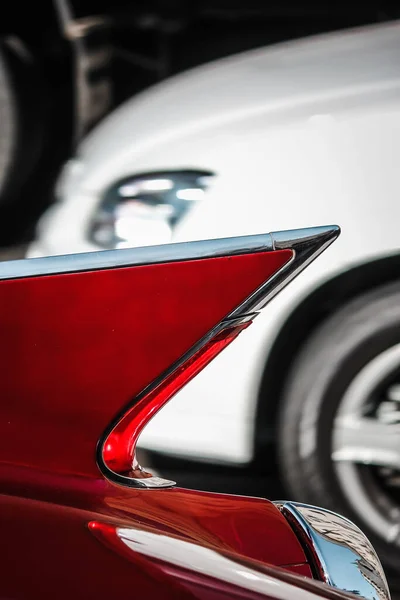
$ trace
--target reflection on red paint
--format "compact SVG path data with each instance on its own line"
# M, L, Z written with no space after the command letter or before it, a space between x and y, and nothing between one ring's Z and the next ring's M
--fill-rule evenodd
M0 317L3 348L1 371L2 401L0 405L0 462L72 475L98 477L99 471L96 459L96 447L101 437L135 398L143 397L144 391L183 356L241 303L292 258L292 250L278 251L110 269L105 270L0 281Z
M242 302L293 257L291 249L251 254L31 278L0 281L0 314L3 343L0 416L0 524L7 551L3 553L1 597L19 599L31 598L66 600L83 596L97 599L134 597L177 600L236 598L254 600L250 593L222 581L205 586L205 577L133 553L115 536L115 527L130 528L209 547L238 561L257 561L257 565L280 565L307 575L306 556L296 536L278 509L266 500L178 489L144 490L117 485L104 478L96 463L96 447L100 437L134 398L140 399L110 435L104 452L113 468L126 468L134 440L148 416L152 414L239 334L243 327L229 327L157 386L153 384ZM278 571L278 577L307 589L293 574ZM274 580L265 592L275 598ZM335 600L327 591L324 597Z
M90 532L103 544L114 552L140 567L144 572L151 569L153 575L167 574L173 577L173 582L185 587L189 583L194 584L194 590L202 589L207 600L214 597L210 590L219 590L218 598L248 598L247 594L242 595L248 587L248 576L252 579L263 578L265 574L271 575L265 563L251 559L226 547L216 547L203 541L200 545L192 540L184 540L159 531L156 533L147 531L142 528L119 527L114 524L96 521L92 521L87 524ZM286 570L312 580L310 568L306 562L282 566ZM250 597L264 598L265 585L269 581L264 579ZM246 578L242 577L243 571Z
M134 468L136 477L148 475L137 470L134 456L135 446L139 436L144 427L157 412L181 389L192 379L247 327L252 321L238 325L227 327L208 342L191 357L168 376L155 388L147 394L127 412L107 438L103 450L103 459L108 468L119 474L130 472Z

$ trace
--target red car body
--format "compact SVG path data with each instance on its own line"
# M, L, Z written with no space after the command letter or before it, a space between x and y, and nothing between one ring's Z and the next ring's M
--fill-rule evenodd
M340 593L312 580L314 571L301 541L281 511L267 500L184 490L146 472L136 463L135 442L146 422L179 389L252 322L260 307L339 234L336 228L324 228L315 232L306 231L287 243L287 236L278 234L220 241L3 263L0 269L0 308L3 349L1 364L2 400L0 407L0 518L3 546L1 562L0 597L5 599L138 598L253 598L334 597Z

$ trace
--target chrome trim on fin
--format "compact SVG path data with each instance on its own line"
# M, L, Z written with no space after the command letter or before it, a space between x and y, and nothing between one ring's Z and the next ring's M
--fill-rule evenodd
M0 262L0 280L9 279L16 279L57 274L81 272L104 269L200 259L224 256L231 256L249 253L271 251L281 249L291 249L296 253L295 265L297 274L299 266L304 264L303 268L329 245L341 233L338 226L329 226L237 237L168 244L162 245L102 251L6 261Z
M233 323L240 324L255 318L260 310L290 281L296 276L314 259L338 237L341 229L337 226L328 226L280 232L276 232L262 236L255 236L200 242L170 245L158 247L158 253L161 248L170 250L173 245L172 255L176 256L176 251L178 247L185 251L186 261L198 257L200 246L209 246L208 251L201 254L203 258L210 256L240 254L250 252L271 251L285 249L292 249L294 257L237 308L229 314L172 366L145 389L135 401L139 401L143 396L150 392L204 346L211 339ZM151 477L138 478L125 476L111 471L104 462L102 454L104 444L107 437L129 407L124 410L104 434L98 446L97 458L100 469L110 479L116 483L140 488L171 487L176 483L171 481L157 478L157 482ZM195 256L188 254L191 246ZM140 466L135 464L135 469L141 470ZM164 262L169 259L164 253ZM140 249L142 254L147 249ZM226 250L230 246L231 251Z
M136 459L135 453L136 443L133 449L133 471L140 473L140 477L122 475L111 470L104 461L103 454L104 446L108 437L120 420L132 406L132 402L124 408L103 434L97 446L97 462L100 469L107 478L115 483L131 487L144 489L165 488L175 487L176 482L171 480L167 480L160 477L155 477L143 470ZM175 371L178 369L213 338L225 330L235 325L240 325L253 319L257 315L253 314L247 314L237 318L225 319L213 328L196 344L168 369L164 372L142 391L139 395L135 397L133 403L137 403L145 396L150 393Z
M356 525L346 518L328 510L304 504L293 502L277 502L275 503L303 544L310 557L311 566L316 570L318 578L333 587L360 596L369 600L390 600L390 594L383 568L373 547L366 536Z
M236 316L244 312L256 312L260 310L284 287L291 281L328 247L340 234L340 228L335 225L292 230L271 233L273 250L291 249L293 252L293 257L291 261L285 265L272 277L267 281L236 309L233 311L232 316Z
M167 262L171 260L191 260L202 258L289 249L293 250L293 258L239 306L229 314L173 365L145 389L134 401L138 401L145 395L149 393L215 336L234 323L240 324L255 318L260 310L290 281L296 276L313 260L338 237L341 229L337 226L328 226L280 232L262 235L168 245L149 248L101 252L96 254L101 255L128 252L132 259L134 254L140 255L133 264L145 264L144 260L147 253L150 262ZM102 454L105 441L115 426L129 408L128 406L104 433L98 445L97 456L98 465L105 476L116 483L143 489L173 487L175 482L160 478L146 477L135 478L122 475L111 471L105 463ZM141 469L133 457L135 471ZM119 260L118 266L125 266Z
M196 344L178 361L152 383L134 400L135 402L151 391L205 345L213 337L234 323L239 325L255 317L262 308L292 279L296 276L339 235L340 229L336 226L329 226L230 238L188 242L146 247L104 251L10 261L0 263L0 280L6 280L65 274L152 264L203 259L210 258L289 249L293 251L293 258L239 306L221 321ZM105 439L122 416L122 413L100 439L97 450L98 465L105 476L116 483L139 488L162 488L174 486L175 482L152 476L144 472L133 459L133 469L138 474L137 478L124 476L113 472L106 466L102 455ZM124 408L124 414L130 406Z
M104 269L193 260L225 256L231 256L249 253L270 251L274 250L271 235L267 234L178 243L113 250L107 250L92 252L7 261L0 262L0 280L70 273L83 272Z

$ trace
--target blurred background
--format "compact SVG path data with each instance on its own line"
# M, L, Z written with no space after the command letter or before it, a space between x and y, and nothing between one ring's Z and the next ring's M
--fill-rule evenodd
M276 298L250 328L156 416L141 438L142 463L187 487L279 498L292 498L327 507L353 518L369 536L393 577L400 564L400 183L400 23L400 4L391 1L347 2L268 0L128 1L54 0L28 4L15 0L2 15L0 45L0 243L2 260L187 241L338 223L343 231L339 241Z

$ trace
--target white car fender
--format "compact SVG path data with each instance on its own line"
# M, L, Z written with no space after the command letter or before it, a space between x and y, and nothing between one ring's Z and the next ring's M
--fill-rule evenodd
M398 252L400 215L398 161L400 154L400 76L399 23L265 48L225 59L172 78L124 104L90 134L62 175L58 188L60 200L40 222L38 241L30 247L29 256L99 250L86 234L94 213L108 187L123 177L170 169L199 169L211 171L216 175L204 197L174 230L172 242L242 235L336 223L342 227L342 237L277 297L239 339L182 391L173 403L156 416L141 436L140 445L162 451L238 463L252 459L256 408L260 393L260 383L269 352L288 317L307 296L325 282L352 267Z

